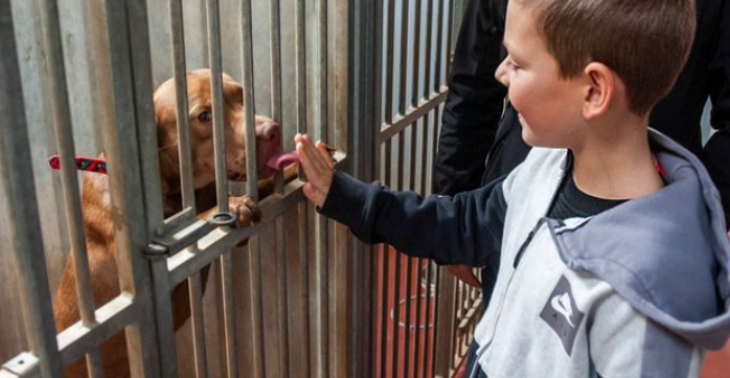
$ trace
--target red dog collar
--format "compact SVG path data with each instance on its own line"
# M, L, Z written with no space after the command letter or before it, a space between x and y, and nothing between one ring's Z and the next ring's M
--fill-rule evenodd
M83 157L75 157L76 166L77 170L78 170L103 174L107 174L106 164L105 160ZM60 160L58 155L54 155L48 158L48 162L51 168L57 170L61 170L60 164Z

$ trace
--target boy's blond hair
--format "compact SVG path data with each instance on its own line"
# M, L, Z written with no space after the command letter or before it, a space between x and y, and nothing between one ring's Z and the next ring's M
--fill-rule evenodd
M671 90L689 55L696 28L695 0L514 0L534 10L539 29L543 32L548 50L559 63L561 77L566 78L576 77L589 62L600 62L612 69L623 81L627 89L629 109L635 114L644 115Z

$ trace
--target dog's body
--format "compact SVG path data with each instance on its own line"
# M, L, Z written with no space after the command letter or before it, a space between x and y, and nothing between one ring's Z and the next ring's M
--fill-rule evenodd
M111 200L107 175L87 174L83 183L82 210L94 301L96 309L120 294L119 281L116 263L116 251L114 227L111 211ZM196 208L209 214L215 211L215 178L212 119L210 92L210 71L199 70L187 74L194 186L196 190ZM180 169L177 144L175 86L173 80L169 80L156 90L154 96L155 112L158 134L160 173L165 217L169 216L181 210L180 189ZM242 87L225 74L223 82L225 117L226 171L229 180L244 180L246 176L246 165L244 148L243 103ZM266 166L267 160L280 154L281 133L277 124L267 117L256 116L257 153L259 182L263 192L269 192L275 170ZM80 320L73 264L70 256L54 300L54 312L57 330L61 331ZM126 377L130 375L124 334L120 333L105 343L101 350L105 376L109 378ZM179 329L190 316L190 310L187 284L182 284L174 289L171 296L175 330ZM230 210L238 214L238 225L248 225L260 218L260 213L255 203L247 196L229 198ZM66 369L66 377L87 377L84 358ZM202 273L204 286L207 274L207 267ZM287 169L288 175L293 173Z

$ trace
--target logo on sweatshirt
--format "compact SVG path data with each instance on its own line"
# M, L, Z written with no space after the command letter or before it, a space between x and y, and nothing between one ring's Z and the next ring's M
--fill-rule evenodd
M540 316L559 337L568 355L571 355L572 348L578 331L578 328L585 314L580 312L577 307L573 296L571 287L569 282L565 276L561 277L549 298L542 311Z

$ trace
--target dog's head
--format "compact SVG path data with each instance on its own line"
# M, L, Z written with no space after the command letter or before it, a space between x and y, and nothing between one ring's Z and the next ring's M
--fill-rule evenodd
M202 69L187 73L188 97L188 120L190 127L190 132L194 185L196 190L207 187L215 182L215 175L210 70ZM163 196L179 193L180 168L178 150L178 139L176 115L175 79L170 79L161 85L154 93L154 106L158 132L159 156ZM225 119L224 129L226 163L228 179L236 181L246 180L247 176L246 166L243 91L243 87L226 74L223 74L223 92ZM255 123L258 169L258 178L263 179L273 175L276 171L266 165L269 160L281 155L281 131L278 124L268 117L255 115Z

